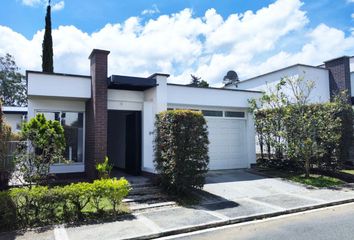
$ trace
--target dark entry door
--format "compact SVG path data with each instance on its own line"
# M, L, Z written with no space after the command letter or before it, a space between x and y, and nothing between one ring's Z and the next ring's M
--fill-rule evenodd
M126 157L125 161L126 171L131 174L135 175L139 175L141 172L141 112L132 112L126 116Z

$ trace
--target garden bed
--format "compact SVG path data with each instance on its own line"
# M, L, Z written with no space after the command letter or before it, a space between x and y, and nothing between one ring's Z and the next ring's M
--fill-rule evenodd
M346 182L336 177L316 174L311 174L309 178L305 178L304 174L299 173L295 172L291 172L274 169L257 169L257 172L258 171L265 175L272 177L277 177L289 180L295 182L307 185L309 186L322 188L327 187L334 187L343 185Z

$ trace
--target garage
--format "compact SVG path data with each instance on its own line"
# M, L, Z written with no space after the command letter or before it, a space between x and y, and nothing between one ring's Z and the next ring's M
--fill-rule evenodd
M207 122L209 134L209 139L210 143L209 148L209 153L210 161L209 168L212 170L226 169L245 168L250 167L247 161L246 150L247 149L246 142L246 122L245 113L241 111L202 111L205 117Z

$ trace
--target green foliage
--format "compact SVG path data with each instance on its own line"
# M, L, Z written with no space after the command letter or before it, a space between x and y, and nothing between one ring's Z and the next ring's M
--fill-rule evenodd
M0 230L10 230L16 228L23 228L33 226L39 226L47 224L53 224L65 222L82 221L94 213L102 216L102 213L108 214L111 210L116 215L118 211L118 207L121 203L123 198L127 196L131 188L127 180L122 179L107 179L97 180L93 183L76 183L61 187L59 186L51 188L44 186L35 186L31 188L14 188L9 191L0 192ZM103 202L107 202L111 204L108 209L103 208Z
M9 54L0 57L0 101L2 101L4 105L9 106L27 106L27 92L26 83L23 75L19 71L19 69L16 64L14 57Z
M43 41L42 46L42 71L45 72L49 73L53 73L54 70L53 65L53 49L52 36L51 15L51 9L50 2L47 7L46 15L45 20L45 32Z
M158 173L161 179L162 186L167 190L179 195L187 193L192 188L202 188L205 182L205 175L208 170L209 159L208 154L208 146L209 142L206 122L201 112L186 110L174 110L159 113L156 118L155 127L156 131L155 140L155 157L154 162Z
M301 78L283 78L274 90L265 93L259 101L254 100L250 101L252 109L255 114L255 125L260 146L261 152L261 158L264 159L264 146L266 147L268 155L268 160L274 158L286 166L301 166L305 171L307 177L309 177L310 171L314 166L320 169L335 171L338 167L341 156L345 155L346 149L342 147L347 142L351 142L352 128L351 121L353 112L351 106L347 103L345 93L342 93L338 96L334 98L332 102L320 104L309 104L310 93L314 86L313 82L306 82ZM283 93L283 88L287 88L292 90L291 97ZM271 161L267 165L278 165ZM346 128L349 133L344 134Z
M198 77L192 74L191 75L191 83L189 84L190 86L199 87L205 87L203 88L209 87L208 81L207 83L205 80L201 79L201 77Z
M101 178L108 178L110 177L110 173L113 167L113 166L109 164L109 160L107 156L106 156L103 163L98 163L96 166L96 170L98 171L100 179Z
M15 161L18 172L23 176L24 180L31 185L34 183L42 183L46 181L49 175L50 165L63 160L63 152L65 148L65 140L63 128L58 121L47 120L43 114L37 114L35 118L33 118L28 122L23 124L21 134L23 142L19 145L15 155Z

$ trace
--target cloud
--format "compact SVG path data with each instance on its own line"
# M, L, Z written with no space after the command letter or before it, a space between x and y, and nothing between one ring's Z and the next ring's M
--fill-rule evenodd
M63 1L61 1L56 3L52 6L52 10L54 11L58 11L62 10L65 6L65 2Z
M28 6L32 6L30 7L35 6L42 4L42 0L22 0L22 4Z
M143 15L154 15L152 14L160 13L160 11L155 3L154 5L153 3L152 8L143 10L141 13Z
M309 19L301 8L302 2L298 0L277 0L276 2L255 12L249 11L241 13L235 13L223 18L215 9L208 9L202 17L195 17L191 9L186 9L170 15L161 15L155 18L144 21L136 15L120 23L108 24L94 33L87 33L74 26L60 26L53 30L54 58L54 67L56 72L84 74L89 74L89 62L87 58L93 48L97 48L110 50L109 61L109 74L116 74L140 76L147 76L155 72L171 73L170 82L185 83L190 82L190 73L200 77L215 85L220 84L225 73L231 69L236 70L241 80L247 78L296 63L319 64L328 59L347 54L352 55L354 51L354 31L348 36L341 30L322 24L309 29L308 25ZM31 39L27 39L21 34L5 26L0 26L0 54L10 53L14 55L18 64L23 70L28 69L41 70L41 45L43 38L43 30L37 32ZM296 48L292 46L283 48L287 38L295 39L298 44Z
M354 20L354 13L352 13L351 15L351 19L352 17Z

